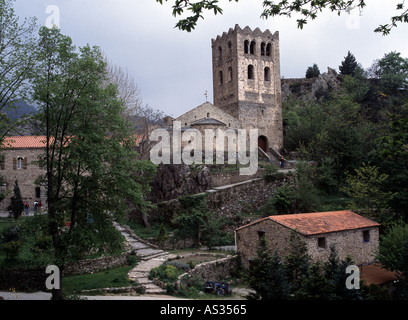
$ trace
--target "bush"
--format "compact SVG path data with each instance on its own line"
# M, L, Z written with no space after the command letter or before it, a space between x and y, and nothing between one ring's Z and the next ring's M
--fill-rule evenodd
M8 260L15 260L17 257L22 244L21 243L20 241L8 241L10 242L3 243L1 247L4 252L5 252L7 261Z
M179 275L180 275L185 272L184 271L179 269L172 265L164 264L160 266L152 269L151 270L149 274L149 279L152 280L155 278L159 279L159 280L164 282L169 283L177 281Z

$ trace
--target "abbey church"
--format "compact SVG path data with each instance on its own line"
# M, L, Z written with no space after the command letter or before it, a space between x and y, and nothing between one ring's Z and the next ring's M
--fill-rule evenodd
M212 40L213 88L214 96L214 104L207 102L185 113L173 120L180 121L183 128L193 128L203 132L206 128L213 129L258 129L258 147L267 154L276 156L283 146L282 102L280 68L279 32L272 33L268 30L263 32L258 28L252 30L248 27L242 29L238 25Z

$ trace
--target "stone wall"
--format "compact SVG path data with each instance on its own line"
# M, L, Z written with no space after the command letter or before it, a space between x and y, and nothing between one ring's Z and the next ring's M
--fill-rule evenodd
M206 280L211 281L224 281L230 278L232 273L237 269L238 265L238 260L237 256L233 256L211 261L202 263L196 266L188 272L179 276L178 285L180 285L180 282L184 282L190 278L198 276Z
M285 176L273 182L266 182L263 178L258 178L229 185L215 187L195 196L206 195L207 204L210 210L217 213L219 216L223 216L229 218L233 218L237 215L243 212L252 212L260 208L274 193L277 187L292 182L291 176ZM178 198L173 200L162 202L158 204L156 209L151 210L149 214L149 218L156 218L159 216L167 221L171 220L175 213L182 209Z
M120 255L114 256L104 256L99 258L93 259L82 260L77 263L73 264L74 263L67 264L64 269L63 274L66 275L71 275L86 274L105 270L125 265L128 262L129 252L125 252Z
M5 158L4 163L0 167L0 175L6 178L6 183L1 185L0 183L0 192L8 194L7 195L6 199L0 202L0 211L6 211L11 202L11 197L13 194L13 189L15 180L19 181L18 182L23 200L28 202L30 206L30 211L32 212L35 200L41 200L44 208L46 196L45 186L36 185L35 182L40 176L44 175L45 171L39 164L40 156L43 154L44 150L39 148L30 148L28 149L10 149L5 152ZM17 168L16 163L20 156L23 160L23 168ZM41 188L37 191L35 188Z
M240 175L239 171L233 171L231 172L213 172L211 173L212 179L212 186L213 188L222 186L229 185L241 182L248 180L248 176ZM263 170L258 170L256 174L250 177L253 179L260 178L261 178L263 174Z

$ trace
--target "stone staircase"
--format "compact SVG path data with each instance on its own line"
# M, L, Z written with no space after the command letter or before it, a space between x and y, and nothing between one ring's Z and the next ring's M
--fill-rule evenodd
M149 243L141 239L137 236L134 233L130 228L121 226L115 222L115 226L126 239L130 250L133 250L141 260L128 274L129 279L136 281L145 288L145 294L165 294L166 291L153 283L153 281L149 280L148 276L151 269L159 266L168 260L169 256L169 253L164 251Z

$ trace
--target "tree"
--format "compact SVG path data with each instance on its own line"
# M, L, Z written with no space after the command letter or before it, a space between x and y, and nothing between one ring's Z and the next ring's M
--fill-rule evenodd
M378 78L380 81L380 89L384 91L385 93L390 94L394 93L398 89L408 86L408 59L401 57L401 53L393 51L384 55L384 57L374 62L369 71L369 74L374 78Z
M249 287L255 291L255 293L248 296L249 299L274 300L285 300L290 298L290 286L287 278L280 258L277 252L272 255L268 247L267 241L265 237L261 237L258 251L256 257L251 264L248 277Z
M156 167L143 161L137 160L137 155L133 150L135 143L130 125L123 116L124 104L118 97L117 87L106 82L106 64L98 47L87 46L76 49L69 37L62 35L58 29L41 28L38 53L39 64L36 77L33 81L33 98L39 106L38 119L44 124L47 133L46 150L43 158L46 159L46 172L49 231L52 238L54 250L54 263L62 272L66 262L81 259L87 251L113 253L121 251L123 238L113 225L113 220L120 220L128 210L125 199L144 211L150 204L145 199L146 194L150 191L149 183ZM53 299L62 299L62 290L53 289ZM71 222L69 229L61 232L65 219Z
M380 160L378 165L381 166L382 172L386 172L390 177L385 181L385 189L391 192L395 195L391 201L391 206L395 212L405 215L405 219L408 220L408 169L406 165L408 158L408 120L403 118L398 113L390 116L390 121L387 127L387 132L379 139L376 151L374 157Z
M14 103L19 99L24 97L28 87L28 80L32 75L36 61L33 54L35 43L36 21L34 18L26 19L21 24L18 18L15 14L13 7L13 0L0 0L0 96L0 149L1 149L4 137L17 123L12 123L3 112L12 110L16 107Z
M289 281L292 285L292 292L295 292L301 288L302 275L306 274L306 273L309 268L311 261L310 255L308 253L307 246L296 231L293 231L290 236L289 243L289 251L287 255L284 260L285 266L285 270Z
M346 271L347 267L354 264L350 257L343 260L339 260L337 249L335 244L330 246L330 254L327 260L323 266L325 277L328 281L329 288L328 289L328 298L331 300L359 300L363 298L359 290L351 289L347 289L346 285L346 280L349 275Z
M187 195L179 198L181 209L173 218L172 223L175 227L174 235L176 239L185 240L189 238L193 239L196 245L200 246L202 240L207 242L209 246L216 245L216 242L221 240L225 236L220 227L221 225L221 219L215 214L209 211L205 195Z
M358 66L358 64L354 55L349 51L346 57L344 57L344 59L339 67L340 73L344 75L349 75L354 76L354 72L355 72Z
M15 180L13 192L13 196L11 198L11 202L10 209L12 212L15 220L17 220L21 215L24 210L24 206L22 198L20 189L17 180Z
M311 78L318 77L320 75L320 71L317 64L313 64L313 66L307 68L305 76L307 78Z
M341 190L349 195L351 199L349 202L350 209L354 211L361 212L362 214L374 219L386 226L390 220L390 210L389 203L393 196L392 192L387 192L382 190L384 183L389 177L387 174L381 174L378 167L363 163L363 164L360 168L355 170L355 175L346 174L346 181L347 187L343 187Z
M379 247L376 255L376 259L387 269L397 273L404 270L407 270L407 262L404 258L406 253L406 249L405 245L408 241L408 225L404 223L394 223L389 229L387 233L381 236Z
M386 269L393 271L396 275L399 281L396 285L396 290L395 295L399 298L408 299L408 225L403 223L395 223L389 230L386 235L382 236L376 258Z
M309 19L312 20L316 19L319 13L326 9L339 15L344 12L348 13L355 8L363 9L366 5L364 0L348 0L332 1L324 0L320 1L300 0L295 0L291 1L283 0L278 2L265 0L263 2L264 10L260 16L266 19L270 17L279 16L286 16L290 17L294 13L300 14L301 18L297 20L298 28L302 29ZM193 2L189 0L174 0L172 15L176 17L181 16L185 10L189 10L193 14L184 19L180 19L176 25L180 30L184 30L190 32L195 29L199 19L204 19L203 12L208 11L213 11L215 15L223 13L223 9L218 5L218 1L214 0L203 0ZM374 31L386 35L390 33L392 28L396 27L400 23L408 23L408 10L404 1L400 0L396 7L400 14L391 17L390 23L384 24L377 27ZM163 4L163 0L156 0L158 3ZM239 3L239 0L234 1ZM234 0L228 0L231 2Z

